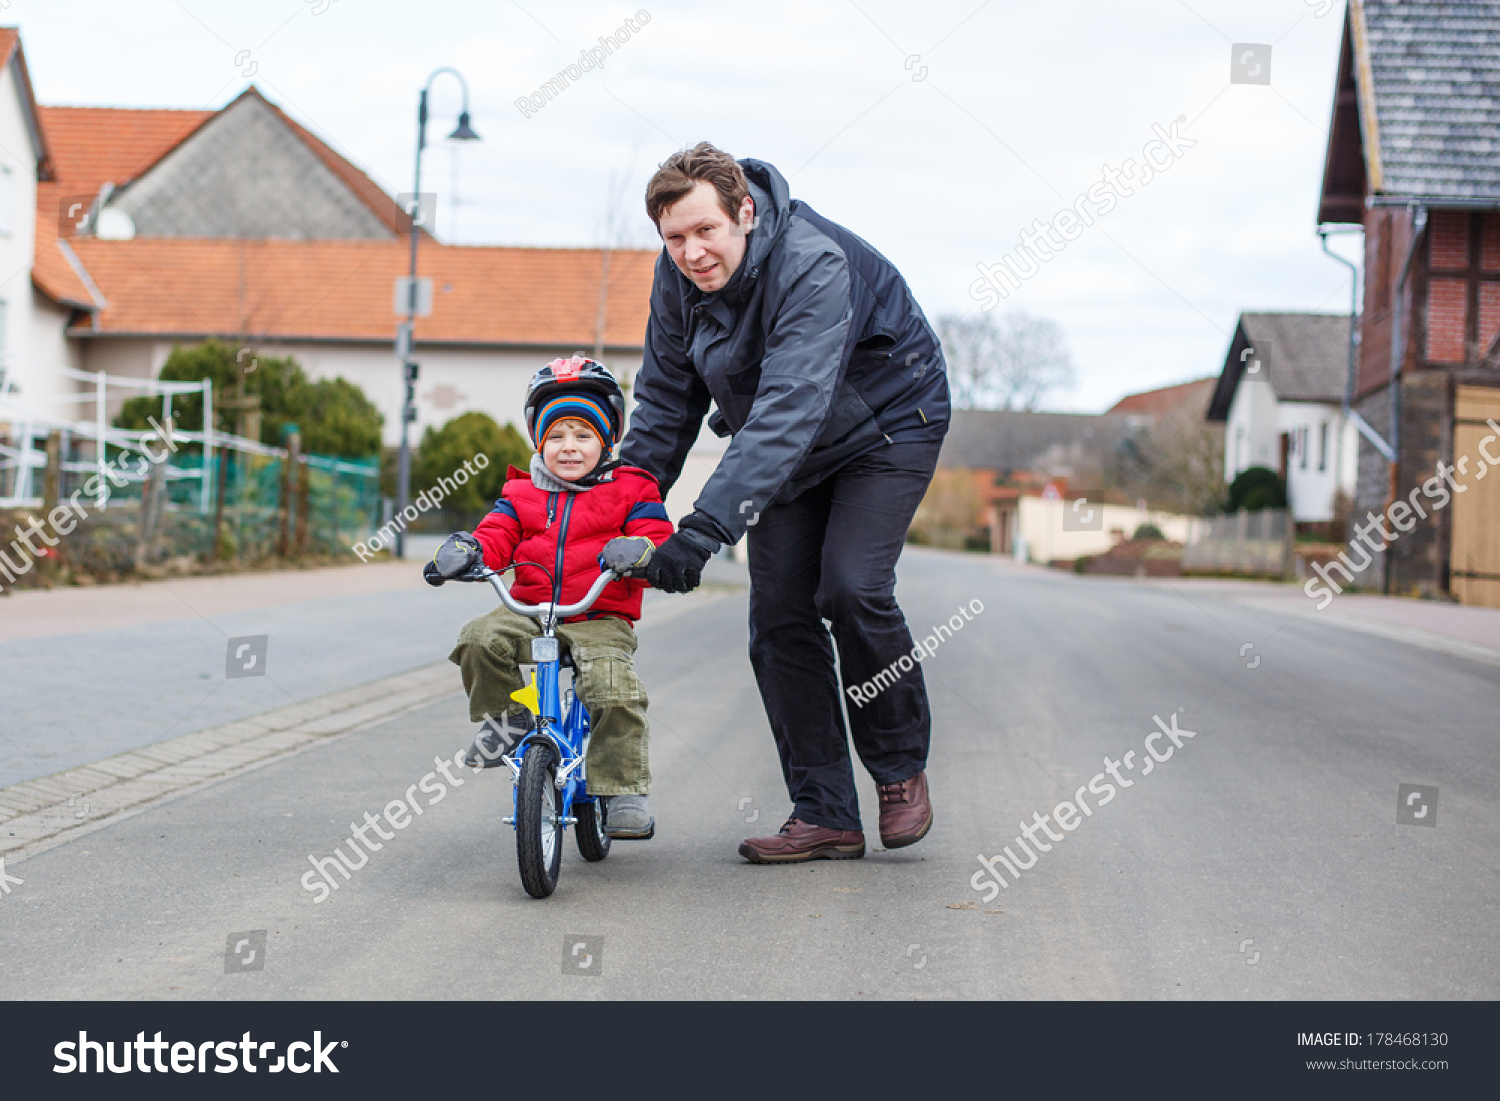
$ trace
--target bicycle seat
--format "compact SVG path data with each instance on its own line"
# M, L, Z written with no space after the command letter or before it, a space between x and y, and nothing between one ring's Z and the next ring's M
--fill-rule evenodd
M574 668L574 664L569 650L564 648L560 650L559 663L559 668Z

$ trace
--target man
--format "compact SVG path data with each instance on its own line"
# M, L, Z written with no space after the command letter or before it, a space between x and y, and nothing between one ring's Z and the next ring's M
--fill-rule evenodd
M690 592L711 554L749 532L751 658L793 806L791 817L776 836L746 839L739 851L751 863L860 858L865 848L848 745L849 736L880 790L880 836L890 849L925 837L934 820L925 775L930 735L930 710L919 666L865 702L851 704L846 735L828 619L846 684L863 684L913 650L913 640L894 597L895 568L912 517L932 477L950 413L946 375L939 343L896 268L862 239L790 198L786 180L769 163L736 160L706 142L668 158L648 184L646 206L666 245L655 269L644 361L633 388L636 403L621 457L658 477L664 496L678 477L712 402L711 430L734 438L689 515L650 560L648 581L667 592Z

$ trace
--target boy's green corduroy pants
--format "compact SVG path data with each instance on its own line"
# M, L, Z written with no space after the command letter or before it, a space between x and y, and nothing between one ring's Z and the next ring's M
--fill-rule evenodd
M557 625L556 634L573 657L576 694L585 701L592 722L586 762L588 792L603 795L648 794L650 788L648 706L646 688L634 672L632 656L638 644L632 626L617 617L605 616L596 619ZM519 665L530 662L530 640L541 634L538 623L502 607L466 623L448 660L460 667L472 721L478 723L487 715L496 717L525 712L510 696L525 685Z

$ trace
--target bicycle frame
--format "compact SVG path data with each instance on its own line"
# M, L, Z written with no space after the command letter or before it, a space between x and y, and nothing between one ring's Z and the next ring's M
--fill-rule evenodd
M536 666L535 685L537 693L536 729L526 736L511 755L501 758L511 770L513 783L520 781L521 763L528 746L543 738L555 748L560 762L555 783L559 793L559 809L564 827L577 823L571 808L576 801L594 802L595 797L588 795L584 767L585 744L590 730L590 716L584 704L570 687L566 702L560 689L560 644L555 632L556 623L569 616L580 614L592 606L606 585L621 575L606 569L581 601L571 605L555 606L549 602L531 606L515 600L496 572L490 571L486 576L504 604L514 613L539 621L543 633L532 641L532 657ZM513 789L513 800L519 797ZM515 826L515 816L509 822Z

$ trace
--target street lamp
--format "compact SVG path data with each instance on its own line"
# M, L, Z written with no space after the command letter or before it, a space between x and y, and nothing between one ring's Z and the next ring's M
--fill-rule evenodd
M412 357L414 324L419 302L417 275L418 240L422 220L420 183L422 154L425 149L429 91L438 74L448 73L457 78L462 88L463 100L457 126L447 138L457 141L478 141L480 136L470 126L467 83L455 68L445 66L437 69L429 76L420 94L414 187L408 212L410 216L410 258L407 298L406 320L397 328L396 355L402 366L404 388L398 473L396 512L398 516L408 507L410 496L410 457L409 426L417 418L413 399L420 366ZM397 525L395 552L398 558L405 558L405 523Z

